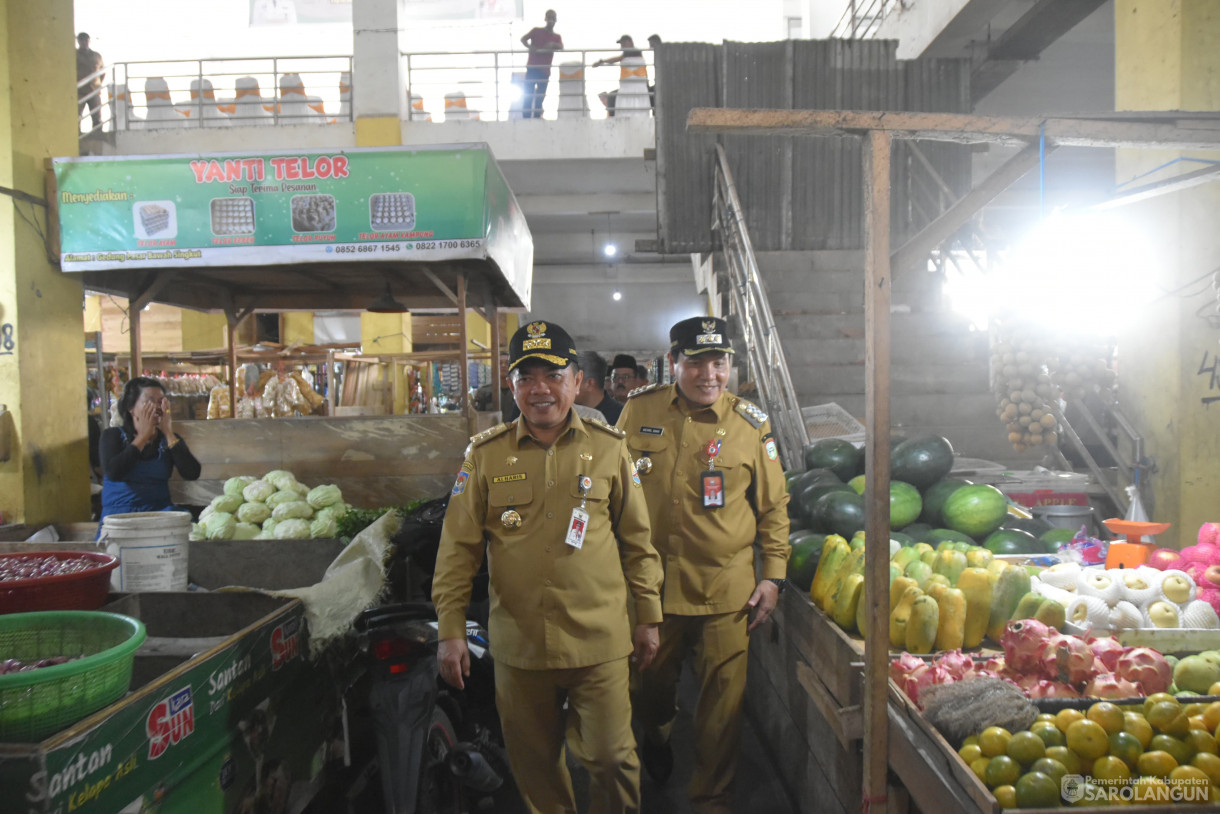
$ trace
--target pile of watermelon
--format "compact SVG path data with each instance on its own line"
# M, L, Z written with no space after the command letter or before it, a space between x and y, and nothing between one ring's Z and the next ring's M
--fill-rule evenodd
M926 435L899 441L891 448L890 520L891 538L905 546L924 541L934 546L945 539L981 545L996 554L1030 554L1052 552L1071 538L1071 531L1052 528L1042 521L1009 516L1007 498L995 487L948 476L954 461L952 445L942 436ZM845 440L830 438L813 442L804 450L804 470L786 471L791 521L789 579L807 591L826 536L834 533L848 539L864 528L864 452Z

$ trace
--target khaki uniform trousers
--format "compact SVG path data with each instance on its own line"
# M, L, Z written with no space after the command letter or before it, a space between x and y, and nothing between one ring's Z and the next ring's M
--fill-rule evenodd
M496 698L511 768L530 814L576 814L575 798L564 758L565 732L570 726L575 743L573 751L586 767L591 777L589 814L633 814L640 809L639 761L631 725L628 658L582 668L539 670L518 669L499 663L495 664Z
M727 814L731 808L748 659L747 617L743 612L700 616L667 615L660 628L660 647L652 665L637 676L634 710L643 727L644 737L654 742L667 741L677 714L676 695L681 666L686 654L693 648L699 692L693 723L695 768L687 791L695 814Z

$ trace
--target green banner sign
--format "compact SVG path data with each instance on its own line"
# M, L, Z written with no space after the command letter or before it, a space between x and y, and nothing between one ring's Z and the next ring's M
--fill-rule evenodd
M306 262L492 260L528 306L533 245L524 219L487 146L479 144L425 148L353 149L308 153L232 154L54 159L62 270L69 272L125 268L167 268L293 264Z

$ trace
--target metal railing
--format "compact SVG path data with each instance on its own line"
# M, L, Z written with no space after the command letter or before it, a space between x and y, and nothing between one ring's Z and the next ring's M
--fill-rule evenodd
M713 229L719 233L728 271L731 300L741 328L752 379L757 385L760 400L769 414L785 468L800 467L809 437L792 382L780 338L760 275L741 206L723 147L716 145Z
M327 123L352 120L351 56L308 56L129 62L121 62L109 67L112 80L106 87L102 127L89 129L113 131L162 128L224 127L229 125ZM87 105L81 116L82 123L90 118Z
M526 79L527 50L403 54L412 120L478 119L484 121L503 121L524 118L528 109ZM627 115L651 115L652 50L638 47L642 55L629 64L594 65L600 60L621 57L622 50L567 50L554 53L539 118L603 118Z
M909 0L849 0L838 22L830 34L830 38L847 39L868 39L876 37L882 21L893 11L907 7Z

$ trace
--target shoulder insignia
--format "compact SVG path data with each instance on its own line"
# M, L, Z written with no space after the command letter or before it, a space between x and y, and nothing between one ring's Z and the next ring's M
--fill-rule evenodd
M501 424L481 432L470 438L470 448L472 449L508 431L512 425L509 423L501 423Z
M581 419L585 424L597 427L602 430L618 438L624 438L626 433L622 429L608 424L596 418Z
M637 388L629 392L628 399L634 398L663 388L667 386L659 383L654 383Z
M759 429L768 419L768 415L753 403L744 399L738 399L733 408L754 427Z

